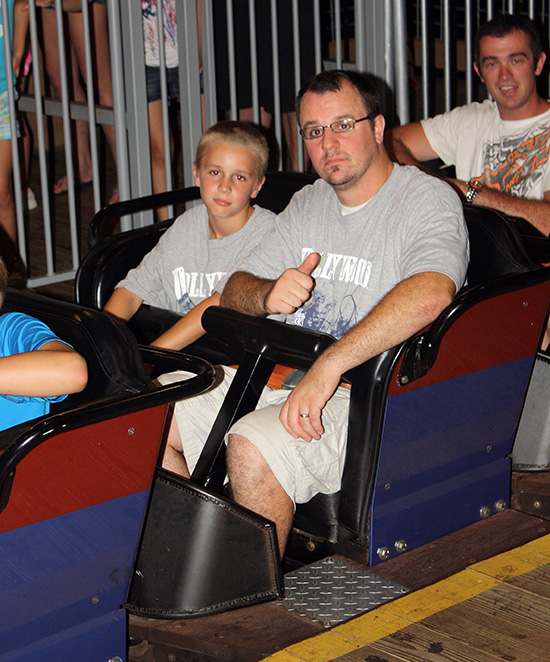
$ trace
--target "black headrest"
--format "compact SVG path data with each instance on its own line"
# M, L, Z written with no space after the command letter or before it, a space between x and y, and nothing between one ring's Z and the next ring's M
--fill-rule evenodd
M21 312L37 318L49 326L56 335L73 346L86 360L88 365L88 383L85 389L80 393L72 395L64 401L64 405L75 406L103 396L124 392L137 393L150 389L152 385L142 362L137 342L131 332L123 325L97 311L84 308L75 304L59 301L29 292L9 289L2 312Z
M470 241L470 261L468 269L468 285L478 285L502 276L527 272L537 268L537 264L528 254L520 236L511 220L504 215L492 209L464 203L464 214L468 229Z

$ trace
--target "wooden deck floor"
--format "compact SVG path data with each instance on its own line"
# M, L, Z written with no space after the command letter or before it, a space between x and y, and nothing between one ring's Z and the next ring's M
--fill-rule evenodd
M130 635L147 643L135 649L134 662L200 662L213 660L243 662L266 659L276 662L443 662L494 662L501 660L520 662L541 662L550 658L550 521L515 510L508 510L377 567L375 572L411 589L409 594L329 630L285 609L283 603L275 602L197 619L176 621L130 617ZM358 562L362 561L362 552L351 544L340 548L343 557Z

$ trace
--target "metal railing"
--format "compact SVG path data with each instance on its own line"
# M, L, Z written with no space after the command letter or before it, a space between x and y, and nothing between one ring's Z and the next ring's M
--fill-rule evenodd
M374 74L385 83L388 121L403 123L433 114L486 95L472 73L472 40L478 25L500 11L521 11L538 20L548 33L548 8L545 1L481 0L446 1L364 0L175 0L179 56L179 111L176 117L179 160L172 163L169 104L163 48L160 52L162 122L167 190L176 178L179 186L193 185L192 168L196 146L203 129L221 119L243 117L267 125L281 151L271 167L303 170L307 165L289 101L312 74L330 67L349 67ZM116 177L121 201L150 194L152 190L142 14L142 3L129 0L106 0L109 43L100 45L109 52L112 84L112 108L98 106L93 84L85 85L86 103L77 103L70 98L70 63L66 56L68 37L61 0L54 0L61 86L60 99L45 97L46 80L39 40L40 12L29 0L33 95L22 95L17 103L13 83L8 79L10 122L15 136L15 108L34 116L41 197L41 213L44 232L44 265L40 274L31 273L30 287L74 278L80 259L79 238L90 219L78 219L73 122L77 119L88 123L94 212L109 200L99 186L106 165L99 148L100 127L114 126L116 154ZM55 220L50 202L52 179L48 168L52 149L63 160L68 182L67 212L62 231L70 235L71 265L60 268L56 262L53 239ZM27 215L21 190L22 168L15 139L12 148L16 214L20 253L27 263ZM93 43L92 6L82 0L82 29L84 37L85 80L94 81ZM122 219L122 230L154 222L152 212L142 212ZM62 118L56 144L49 143L43 126L51 118ZM163 34L163 12L158 12L158 34ZM4 39L7 62L10 51L9 39ZM2 2L3 24L7 22L7 9Z

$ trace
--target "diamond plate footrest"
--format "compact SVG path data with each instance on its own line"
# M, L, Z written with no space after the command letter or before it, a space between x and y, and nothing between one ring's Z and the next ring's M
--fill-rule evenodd
M303 567L296 571L286 574L284 578L285 594L284 604L289 611L294 611L314 622L330 627L368 611L407 593L408 589L370 572L339 559L329 557Z

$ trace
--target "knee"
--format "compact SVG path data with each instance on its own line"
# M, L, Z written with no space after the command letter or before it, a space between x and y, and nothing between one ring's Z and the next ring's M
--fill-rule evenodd
M227 449L227 465L229 477L246 476L253 481L257 480L257 476L265 471L268 467L267 463L256 447L247 439L237 434L230 434L228 438Z

